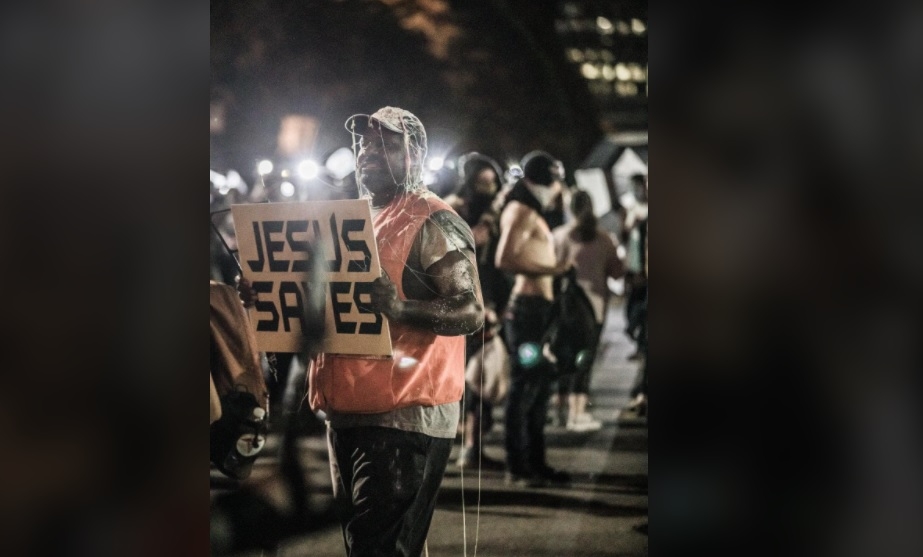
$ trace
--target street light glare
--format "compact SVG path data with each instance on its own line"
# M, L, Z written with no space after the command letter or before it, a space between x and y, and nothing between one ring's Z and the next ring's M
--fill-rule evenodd
M325 166L330 173L336 178L341 180L355 170L355 160L354 155L351 149L344 147L333 152L326 162Z
M439 170L443 167L444 163L444 158L438 156L430 158L428 162L428 169L434 172Z
M319 172L319 166L315 161L311 160L306 160L301 162L298 166L298 172L301 177L305 179L312 179L317 177Z
M272 162L269 160L261 160L258 164L257 168L259 175L266 175L272 172L274 167Z
M295 186L290 182L286 181L281 183L280 188L280 192L286 197L292 197L295 192Z
M210 170L210 180L215 186L220 188L222 187L226 187L227 183L227 180L225 176L213 170Z

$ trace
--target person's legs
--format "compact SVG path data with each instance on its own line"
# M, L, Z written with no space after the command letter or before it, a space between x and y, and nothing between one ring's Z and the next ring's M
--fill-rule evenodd
M438 492L451 450L452 439L441 439L389 428L359 427L327 431L334 492L348 555L352 557L419 557L423 549L435 507Z
M505 415L505 443L507 470L514 475L527 475L526 454L526 429L525 408L524 404L527 384L525 375L518 373L512 377L509 390Z
M555 426L563 427L567 425L569 413L571 406L569 403L570 395L572 388L571 382L569 376L565 376L560 378L553 384L552 389L553 393L550 399L550 403L553 413L553 422Z
M526 444L528 469L531 474L541 474L547 467L545 460L546 448L544 430L546 422L550 392L550 385L549 374L546 370L536 371L526 390L527 437Z
M479 467L484 469L501 470L505 468L504 463L489 457L484 453L482 439L484 434L488 432L492 424L490 416L492 409L492 405L482 399L478 398L478 407L474 410L466 412L464 431L464 446L460 454L457 464L461 467Z
M573 393L569 395L569 404L568 425L572 427L578 421L578 416L582 415L585 411L587 400L587 394Z
M507 468L510 473L517 476L532 476L531 459L538 451L544 460L544 428L549 398L550 374L544 366L549 365L541 357L541 340L546 328L551 302L538 297L519 297L513 301L505 316L505 336L511 359L511 380L506 409L506 436Z

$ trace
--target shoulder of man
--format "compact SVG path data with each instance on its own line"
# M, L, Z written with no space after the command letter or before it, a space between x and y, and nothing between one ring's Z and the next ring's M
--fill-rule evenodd
M433 211L424 227L424 233L431 233L429 229L434 228L448 240L450 244L455 245L457 249L468 249L474 251L475 244L473 235L470 228L466 222L454 211L450 209Z
M535 218L540 216L540 214L528 205L517 200L508 201L501 214L501 221L513 219L513 220L518 221L531 217Z

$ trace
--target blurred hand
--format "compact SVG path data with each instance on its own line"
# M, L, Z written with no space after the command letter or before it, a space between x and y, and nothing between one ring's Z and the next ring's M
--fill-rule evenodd
M257 293L248 280L240 276L237 276L237 288L238 294L245 308L249 308L253 306L258 299L258 295Z
M387 275L384 274L373 282L371 294L371 308L375 311L383 314L390 319L395 319L399 318L402 307L402 302L398 297L397 288Z
M499 323L499 320L495 310L489 307L485 307L485 327L489 328Z
M484 223L479 223L471 228L472 233L475 242L475 246L480 248L486 245L490 239L490 229L488 225Z

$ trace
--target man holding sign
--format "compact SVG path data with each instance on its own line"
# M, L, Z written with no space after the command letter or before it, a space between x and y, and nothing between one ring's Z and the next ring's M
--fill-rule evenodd
M309 375L309 398L312 410L325 412L328 420L328 440L334 493L339 509L347 552L351 556L382 555L419 556L423 550L442 478L457 430L464 384L465 337L483 326L483 308L471 231L465 222L437 196L428 191L422 180L427 144L425 129L417 116L400 108L384 107L370 116L359 114L348 119L345 126L352 133L357 162L357 181L371 202L373 226L383 276L373 282L367 309L388 319L393 354L391 358L324 353L314 360ZM248 282L241 281L241 294L247 304L255 298Z

